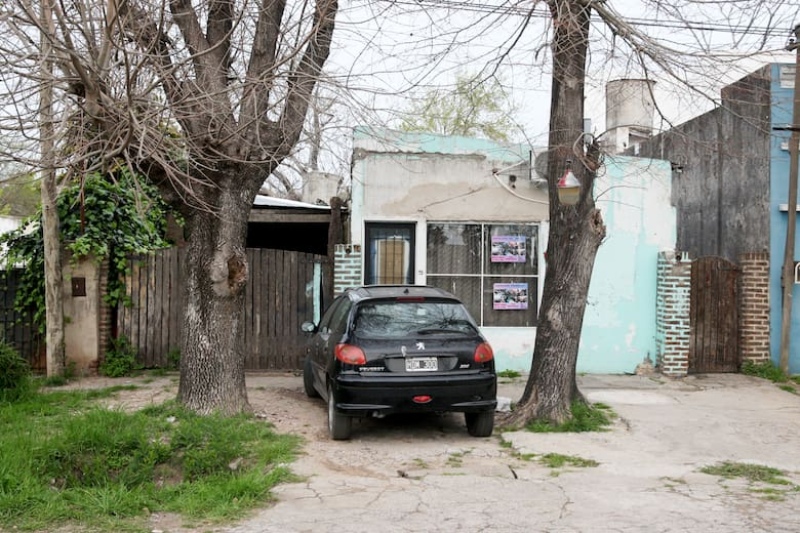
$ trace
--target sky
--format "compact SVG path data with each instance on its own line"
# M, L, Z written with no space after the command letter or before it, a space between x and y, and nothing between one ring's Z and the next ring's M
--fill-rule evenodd
M430 88L448 86L458 74L493 75L507 86L509 97L519 112L514 116L520 126L517 139L539 146L546 142L550 100L549 14L540 2L528 18L530 2L491 0L396 0L392 1L342 0L328 70L337 82L350 88L357 109L369 109L351 120L358 122L390 122L398 110L407 106L408 100ZM794 56L783 50L797 18L797 5L774 0L763 3L752 0L704 3L671 0L667 8L649 0L608 0L602 4L622 14L644 41L660 45L663 64L648 63L649 75L655 78L656 103L665 118L654 121L655 129L665 129L712 109L721 87L772 61L794 61ZM645 70L633 60L621 37L615 37L596 15L592 24L586 95L586 117L592 120L594 132L601 132L605 124L605 83L611 79L645 77Z

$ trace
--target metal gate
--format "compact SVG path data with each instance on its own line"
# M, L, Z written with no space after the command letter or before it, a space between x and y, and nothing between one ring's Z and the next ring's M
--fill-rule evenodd
M688 373L707 373L738 372L740 364L738 336L738 278L740 271L736 265L720 257L702 257L692 262L690 309L690 339Z

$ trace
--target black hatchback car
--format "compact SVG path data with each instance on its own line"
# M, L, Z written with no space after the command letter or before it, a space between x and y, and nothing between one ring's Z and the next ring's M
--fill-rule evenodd
M427 413L464 412L468 433L477 437L489 437L493 431L497 384L492 350L463 304L453 295L438 288L414 285L377 285L351 289L336 298L317 325L309 322L303 324L303 330L311 334L303 373L305 393L311 397L321 396L327 401L329 430L332 439L343 440L350 438L353 417L382 416L397 413Z

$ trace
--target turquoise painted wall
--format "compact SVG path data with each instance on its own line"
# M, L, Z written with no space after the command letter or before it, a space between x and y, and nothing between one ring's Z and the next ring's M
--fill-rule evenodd
M483 154L495 161L505 161L514 164L528 159L531 147L526 144L511 144L507 145L486 139L460 136L448 136L428 133L406 132L384 128L362 126L354 129L354 141L363 143L367 142L372 143L376 147L382 147L390 153L399 152L406 152L436 154Z
M589 292L577 365L578 372L597 373L613 373L632 372L647 356L655 363L657 260L659 251L674 249L676 240L676 221L674 208L670 205L671 193L671 170L669 162L620 156L606 158L604 173L595 183L595 196L607 229L607 237L598 251Z
M631 157L610 157L596 182L594 194L607 226L607 238L600 248L595 263L584 322L577 367L578 372L597 373L618 373L631 372L647 357L655 358L657 257L660 251L674 249L676 239L675 212L671 205L671 171L669 162ZM443 138L439 136L422 134L405 134L379 129L359 128L354 137L361 149L380 151L382 144L396 151L416 153L490 153L494 160L517 162L527 153L527 147L499 147L490 141L458 137ZM535 339L535 328L482 328L495 350L498 370L512 369L527 372L530 368ZM363 165L355 164L353 174L353 220L359 224L363 214ZM546 248L547 235L540 235L540 252Z
M774 130L770 144L770 267L770 349L773 362L779 365L781 344L782 302L781 272L786 241L787 212L779 210L780 204L797 204L788 200L789 174L790 159L788 150L781 147L782 143L788 143L791 132ZM773 64L771 90L771 127L784 126L793 122L792 111L793 87L781 87L780 78L781 64ZM789 371L793 374L800 374L800 306L797 302L800 298L800 290L796 284L793 291ZM795 261L800 253L800 230L797 230L795 242Z

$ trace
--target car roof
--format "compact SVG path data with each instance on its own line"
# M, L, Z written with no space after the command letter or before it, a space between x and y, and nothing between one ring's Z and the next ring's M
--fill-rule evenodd
M401 297L413 297L438 298L459 301L459 299L452 294L442 289L436 287L421 285L366 285L368 286L357 287L349 290L350 297L355 301L370 299Z

